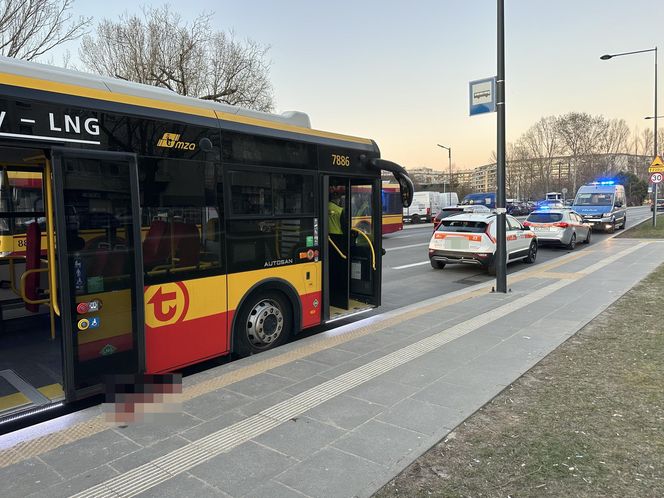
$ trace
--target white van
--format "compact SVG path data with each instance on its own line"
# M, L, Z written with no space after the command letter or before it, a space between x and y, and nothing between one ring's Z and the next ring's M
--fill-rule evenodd
M414 193L411 207L403 209L403 214L404 222L409 222L415 224L423 222L430 223L435 215L439 212L442 207L441 200L441 194L437 192L423 191Z
M456 192L447 192L443 193L440 193L441 199L441 209L446 207L453 206L458 206L459 202L458 196Z

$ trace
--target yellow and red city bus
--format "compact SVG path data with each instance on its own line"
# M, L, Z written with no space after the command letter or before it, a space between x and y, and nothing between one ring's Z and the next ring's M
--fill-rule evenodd
M401 200L401 194L399 185L389 184L383 184L382 189L382 231L383 235L392 233L403 230L403 204Z
M381 233L383 235L403 230L403 204L402 204L400 187L396 185L383 184L381 192L382 217L381 220L382 224ZM359 186L354 186L352 193L353 201L352 226L366 233L371 233L371 213L369 209L370 201L371 189L366 187Z
M312 129L305 113L268 114L181 96L163 89L0 57L0 271L5 282L0 291L0 422L102 392L102 382L110 376L173 372L192 364L226 354L248 355L276 347L304 329L380 305L381 277L381 170L392 171L399 182L403 205L412 200L412 184L402 167L381 158L377 145L371 140ZM352 227L353 195L344 196L345 233L329 236L329 192L363 190L369 205L371 227L367 234Z

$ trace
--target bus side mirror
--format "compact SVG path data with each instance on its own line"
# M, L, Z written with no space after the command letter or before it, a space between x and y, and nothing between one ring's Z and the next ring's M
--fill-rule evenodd
M402 206L405 208L409 207L412 203L414 191L414 187L413 183L405 169L399 165L390 161L378 158L369 159L366 155L361 155L359 159L373 169L388 171L392 173L399 184L402 202Z

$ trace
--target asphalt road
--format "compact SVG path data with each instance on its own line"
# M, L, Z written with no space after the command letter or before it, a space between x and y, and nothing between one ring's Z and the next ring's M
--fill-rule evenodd
M480 283L495 279L477 267L469 265L448 265L442 270L435 270L430 267L428 256L428 245L432 232L432 224L408 225L403 231L384 236L383 245L387 253L383 258L383 281L382 306L373 313L379 313L404 306ZM548 261L570 252L563 248L543 246L538 252L536 264ZM651 216L648 206L628 209L627 228ZM582 251L605 239L611 235L601 232L593 232L593 238L590 245L579 244L574 251ZM532 266L519 262L508 264L508 275Z

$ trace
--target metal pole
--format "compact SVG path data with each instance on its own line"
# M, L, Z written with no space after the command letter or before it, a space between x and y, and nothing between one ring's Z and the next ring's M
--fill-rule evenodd
M658 120L657 97L657 48L656 46L654 51L655 55L655 60L654 91L654 157L658 157L658 140L657 133L658 135L657 118ZM658 185L653 183L653 212L652 223L653 227L656 227L657 221L657 195Z
M504 49L504 0L497 0L497 79L496 83L497 129L497 182L496 211L497 234L496 261L496 292L507 293L506 268L506 221L505 198L505 72Z
M451 147L446 151L450 152L448 156L450 160L450 207L452 204L452 147Z

